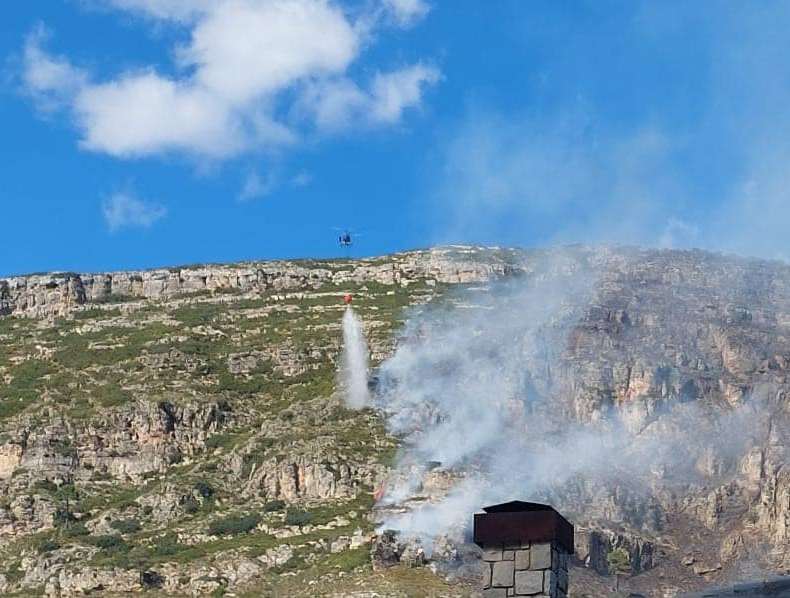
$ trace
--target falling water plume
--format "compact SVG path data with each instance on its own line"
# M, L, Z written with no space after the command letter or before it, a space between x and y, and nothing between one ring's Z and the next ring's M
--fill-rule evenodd
M368 380L368 349L361 321L349 304L343 318L343 341L344 345L340 373L340 380L347 406L353 409L361 409L368 405L369 401Z

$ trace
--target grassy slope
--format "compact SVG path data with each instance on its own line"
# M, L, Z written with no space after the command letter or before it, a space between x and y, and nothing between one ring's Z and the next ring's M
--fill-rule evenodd
M277 545L293 544L296 556L264 579L266 592L293 594L295 587L310 587L309 582L330 574L337 589L345 584L399 586L406 595L418 595L427 582L425 571L389 572L385 577L371 572L367 548L332 554L312 552L309 543L372 529L366 515L372 505L369 493L337 503L298 505L315 526L357 513L347 525L328 530L315 530L283 541L253 526L233 528L232 517L254 516L274 528L289 516L281 509L268 511L266 497L239 497L238 480L228 476L225 466L234 453L244 453L246 473L267 457L287 454L317 441L336 457L387 462L393 456L394 442L386 437L381 422L373 412L352 413L333 403L335 362L340 343L341 294L350 291L357 296L355 307L365 320L373 347L386 351L408 305L441 293L443 288L417 284L405 288L372 284L323 287L303 296L220 294L202 293L165 302L149 301L132 309L112 303L90 306L68 318L49 323L11 318L0 320L0 371L8 382L0 391L0 440L6 441L21 424L33 430L52 421L53 412L74 426L105 421L109 412L126 409L136 400L166 400L193 404L225 400L237 414L228 427L209 439L204 450L192 459L144 477L143 481L118 480L103 471L59 486L33 472L18 472L10 494L1 499L8 503L25 483L29 495L40 495L57 505L56 528L17 539L0 548L0 561L7 579L19 579L23 555L65 553L76 547L89 552L88 562L99 568L148 569L168 562L184 565L211 564L224 554L256 556ZM227 366L229 354L283 346L301 356L305 372L287 377L272 363L262 363L248 374L232 375ZM163 525L153 520L142 499L173 488L197 497L179 516ZM177 538L205 534L226 519L232 521L227 534L183 543ZM158 371L144 365L149 357L169 354L175 349L179 357ZM90 532L100 518L112 521L109 533ZM78 449L62 438L62 455L77 455ZM324 408L324 417L309 417L310 410ZM198 488L209 488L210 498L201 497ZM336 576L341 572L356 572L348 580ZM262 427L278 432L261 435ZM406 579L415 579L413 591Z

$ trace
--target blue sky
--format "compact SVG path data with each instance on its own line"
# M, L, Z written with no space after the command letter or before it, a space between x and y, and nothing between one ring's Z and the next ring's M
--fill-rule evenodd
M0 208L0 274L61 270L90 271L279 257L340 256L334 226L362 232L351 255L370 255L449 242L535 246L571 242L615 242L667 247L699 247L774 258L787 258L790 215L790 3L676 2L401 0L33 0L8 4L0 29L4 83L0 97Z

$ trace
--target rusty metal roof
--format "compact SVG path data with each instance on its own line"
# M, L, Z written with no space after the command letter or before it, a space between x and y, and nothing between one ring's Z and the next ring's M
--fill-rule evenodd
M555 542L571 555L574 551L574 527L551 506L521 501L511 501L506 503L485 507L485 513L474 514L474 542L480 546L520 545L526 542L543 543Z
M487 513L514 512L556 511L553 507L544 504L529 502L527 502L516 500L482 508Z

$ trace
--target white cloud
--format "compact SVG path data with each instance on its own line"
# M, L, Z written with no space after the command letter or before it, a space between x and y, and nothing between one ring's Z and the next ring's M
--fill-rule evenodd
M372 82L370 92L366 92L350 79L346 78L324 81L311 85L301 97L299 109L309 114L320 129L326 131L335 131L357 127L368 127L394 124L400 121L406 109L420 107L425 88L438 82L440 75L438 69L420 63L390 72L376 74Z
M219 2L209 15L200 21L193 32L191 43L179 53L182 62L196 69L195 83L223 98L233 105L240 105L278 91L306 77L317 77L344 72L357 55L358 40L351 24L339 9L322 0L281 0L272 2L249 1L237 2Z
M241 191L238 197L239 201L244 202L264 197L272 193L277 186L277 178L272 172L265 177L261 177L257 172L250 172L247 176Z
M174 49L181 76L165 76L151 67L125 72L103 82L91 81L88 75L64 58L50 56L42 47L44 36L36 31L29 37L25 52L24 81L29 93L40 100L69 105L81 134L81 145L86 149L125 158L176 152L215 159L231 157L256 149L274 148L293 143L313 126L324 132L354 126L361 117L370 123L393 124L401 118L405 109L419 106L425 86L439 80L438 70L420 64L376 77L369 92L348 77L349 67L358 59L369 34L365 26L357 26L334 0L216 0L211 2L168 0L107 0L113 7L138 13L153 19L178 21L191 29L189 43ZM398 1L400 14L418 14L420 4ZM290 110L288 104L309 109Z
M307 186L313 181L313 176L307 170L301 170L294 175L289 177L285 176L276 166L265 175L261 175L255 171L250 171L247 175L238 196L238 201L245 202L262 198L270 195L283 186L294 188L302 188Z
M112 195L102 203L102 210L104 218L109 230L113 232L126 228L149 228L167 215L167 209L161 205L143 201L128 193L123 192Z
M424 87L436 83L439 79L440 75L437 69L433 67L417 64L397 71L377 75L373 83L372 96L372 120L384 123L393 123L399 121L403 112L407 108L418 106L421 100Z
M160 19L169 19L179 21L187 21L195 18L209 9L215 0L106 0L106 3L123 10L139 12L150 17Z
M324 131L337 131L351 127L354 122L361 119L370 100L369 96L362 91L354 82L346 78L317 82L308 86L300 98L298 110L312 118L318 128Z
M34 100L39 108L46 111L53 110L62 106L85 84L87 78L84 72L72 66L67 59L51 55L42 50L42 43L49 37L49 33L43 25L38 25L28 37L25 44L23 53L25 66L23 73L23 83L26 90Z
M399 24L406 26L410 25L424 17L430 9L429 5L423 0L384 0L384 4Z
M81 144L84 148L121 157L135 156L175 150L198 153L210 157L222 157L238 153L252 142L240 119L225 104L204 90L190 86L182 86L153 72L126 76L109 83L87 86L80 91L74 101L74 109L83 132ZM282 131L283 138L289 133Z

